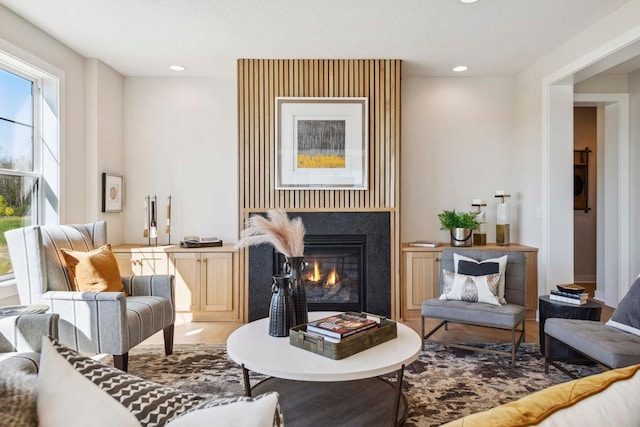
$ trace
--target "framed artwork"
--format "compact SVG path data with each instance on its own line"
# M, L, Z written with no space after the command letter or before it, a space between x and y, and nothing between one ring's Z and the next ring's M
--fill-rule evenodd
M366 190L368 182L368 98L304 98L276 97L275 187L279 190L300 189L328 189Z
M102 173L102 212L121 212L123 208L123 176L109 173Z

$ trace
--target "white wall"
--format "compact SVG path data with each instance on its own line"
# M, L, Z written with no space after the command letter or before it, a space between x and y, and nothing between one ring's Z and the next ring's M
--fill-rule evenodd
M535 207L535 209L521 209L517 221L522 224L522 243L540 247L539 258L539 291L542 295L554 286L546 276L549 250L544 244L543 233L546 233L546 224L542 223L543 211L547 208L546 189L542 189L542 156L547 154L542 145L543 136L546 126L542 116L543 106L543 80L553 74L569 73L578 67L574 62L579 60L587 65L589 60L597 61L604 51L612 51L623 44L617 38L624 39L627 33L636 31L640 26L637 19L640 14L640 0L632 0L624 6L588 28L527 68L516 77L515 135L514 164L514 185L523 196L521 202L523 206ZM573 263L573 253L567 253L553 261L559 263ZM637 228L630 230L631 235L638 235ZM637 192L631 196L637 200ZM573 167L568 163L567 168Z
M574 85L574 93L628 93L628 83L627 74L599 74L595 76L578 83Z
M124 175L124 78L114 70L102 62L96 59L86 59L87 120L86 141L86 160L87 170L86 187L87 221L103 220L107 221L108 240L112 245L124 243L124 226L126 206L124 206L125 211L118 213L102 213L102 187L101 176L103 172ZM125 182L125 191L129 183Z
M513 133L513 80L509 78L426 78L412 77L402 79L402 94L401 227L402 241L422 239L437 239L449 242L449 232L439 230L440 224L437 216L443 209L461 211L476 210L471 205L472 199L485 199L487 203L487 240L495 243L496 200L494 196L496 190L502 189L512 194L512 206L516 206L519 196L511 184L512 169L511 164ZM519 225L514 223L514 236L518 236Z
M229 61L228 72L221 76L205 78L142 78L134 77L125 79L125 177L126 183L125 241L131 243L143 243L144 197L149 194L158 196L158 202L161 207L159 218L159 243L167 243L164 217L167 196L173 196L172 243L176 243L186 235L215 236L227 242L236 242L238 234L238 166L236 61Z
M61 70L64 74L62 90L63 104L61 110L62 125L61 129L62 141L62 166L61 214L60 221L66 223L82 222L87 218L85 197L86 193L85 146L85 63L83 57L4 7L0 5L0 42L5 41L25 52L8 52L29 63L43 61ZM40 66L39 62L32 65Z
M640 70L628 75L629 87L630 109L630 179L631 177L630 190L631 197L630 204L631 214L630 218L631 232L631 276L633 280L640 272L640 242L638 230L640 230L640 171L638 167L640 164Z

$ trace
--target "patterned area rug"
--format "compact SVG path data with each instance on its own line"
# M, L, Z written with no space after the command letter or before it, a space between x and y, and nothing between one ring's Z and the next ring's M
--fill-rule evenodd
M409 402L410 410L406 426L437 426L469 414L485 410L517 399L547 387L570 380L571 379L551 366L549 375L544 375L544 361L536 344L523 344L518 352L517 369L510 368L509 358L430 344L416 362L406 368L403 389ZM242 395L244 391L240 367L227 358L224 345L204 344L176 345L172 356L165 357L162 346L138 346L130 353L129 372L149 380L202 394L225 396ZM586 375L602 372L601 368L594 366L569 365L570 370ZM251 372L252 386L266 377ZM501 345L486 345L495 349L506 349Z

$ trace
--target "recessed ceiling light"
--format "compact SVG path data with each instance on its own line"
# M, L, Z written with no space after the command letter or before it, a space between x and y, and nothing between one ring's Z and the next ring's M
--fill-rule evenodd
M460 2L465 3L473 3L479 0L460 0Z
M184 66L176 65L172 65L168 67L174 71L184 71L185 69L185 67Z
M467 66L464 66L460 65L462 66L457 66L452 69L455 72L461 72L469 70Z

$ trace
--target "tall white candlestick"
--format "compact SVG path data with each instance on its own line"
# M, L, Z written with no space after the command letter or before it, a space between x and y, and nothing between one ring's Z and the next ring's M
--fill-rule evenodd
M144 229L143 236L148 238L149 234L149 212L148 199L149 198L145 197L144 206Z
M509 224L509 211L507 203L499 203L497 206L497 219L496 223L499 224Z

